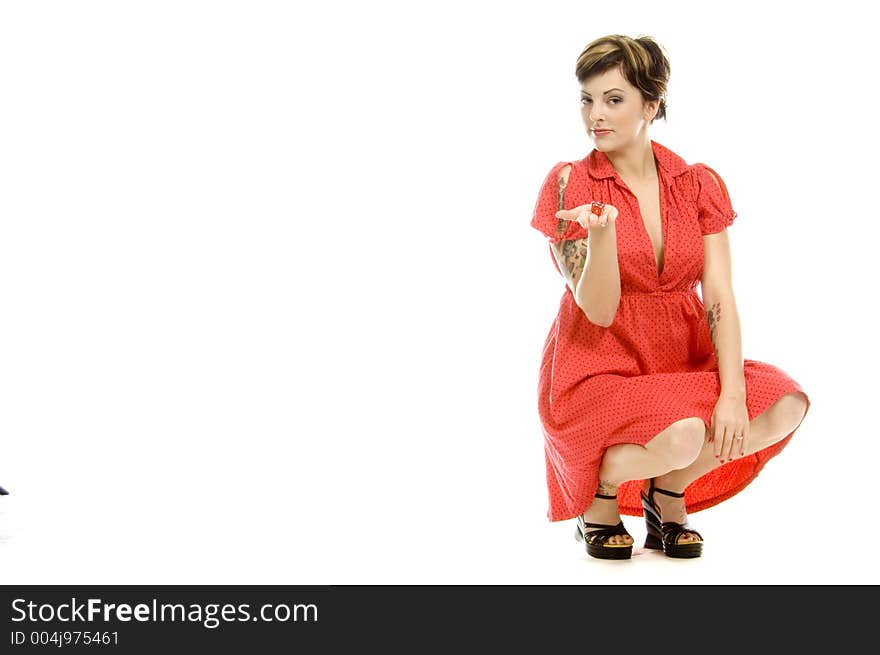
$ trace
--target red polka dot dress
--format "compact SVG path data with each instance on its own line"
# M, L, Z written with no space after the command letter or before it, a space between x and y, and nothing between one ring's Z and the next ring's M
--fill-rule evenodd
M555 164L542 184L530 224L554 243L562 240L587 238L588 230L575 222L564 223L565 229L558 233L558 176L564 165L572 164L564 194L565 210L597 200L614 206L620 211L615 224L622 297L612 323L606 328L592 323L577 305L567 285L543 346L538 378L538 409L544 437L550 521L574 518L590 505L597 490L599 466L605 449L618 443L645 444L672 423L687 417L701 417L708 428L720 390L719 373L702 300L696 289L703 271L703 235L719 232L732 224L735 214L722 178L705 164L688 165L680 156L654 141L650 141L658 166L665 257L659 274L654 251L640 213L637 198L617 174L606 154L594 149L582 160ZM693 482L685 491L686 510L694 512L713 506L741 491L755 478L767 462L787 445L794 433L757 453L726 463ZM765 362L743 359L747 409L751 421L786 393L803 389L781 369ZM620 513L641 516L640 480L632 480L617 488ZM551 251L551 262L560 270Z

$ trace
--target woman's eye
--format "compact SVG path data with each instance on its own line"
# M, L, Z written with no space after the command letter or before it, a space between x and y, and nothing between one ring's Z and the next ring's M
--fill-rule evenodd
M622 100L622 99L615 97L613 97L608 101L613 103L614 104L618 104L623 101ZM586 103L591 102L591 99L582 96L581 101L582 103Z

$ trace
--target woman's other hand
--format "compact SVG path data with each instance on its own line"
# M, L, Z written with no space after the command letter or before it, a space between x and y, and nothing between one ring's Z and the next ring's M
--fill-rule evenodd
M722 394L716 402L711 419L710 433L710 439L714 444L714 455L724 462L741 457L746 453L746 445L748 441L750 424L745 399L739 396L730 396Z

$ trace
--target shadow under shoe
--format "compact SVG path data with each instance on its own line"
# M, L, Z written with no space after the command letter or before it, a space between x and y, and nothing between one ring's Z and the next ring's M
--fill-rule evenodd
M575 537L579 542L585 542L587 553L594 558L603 559L630 559L632 554L632 544L622 544L608 543L609 538L616 535L624 535L631 536L626 530L622 521L615 525L593 523L584 521L583 516L579 515L577 519ZM606 499L616 499L617 495L596 494L595 498ZM599 528L588 532L587 528Z
M672 497L683 498L685 493L673 492L656 487L651 478L648 496L642 491L640 495L646 522L647 535L644 547L649 549L662 550L667 556L675 558L693 558L700 557L702 553L703 538L697 531L690 528L685 524L674 522L662 522L661 513L654 499L654 493L658 492ZM684 534L692 534L697 536L700 541L690 541L682 543L677 543L678 538Z

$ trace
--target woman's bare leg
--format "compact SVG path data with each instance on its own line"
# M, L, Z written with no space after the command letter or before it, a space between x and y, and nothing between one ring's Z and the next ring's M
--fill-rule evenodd
M745 455L752 454L782 440L799 426L806 412L807 403L804 395L800 392L792 392L784 395L776 402L750 422L749 436L745 446ZM710 434L704 425L704 444L698 456L687 466L655 476L655 486L669 491L682 492L690 484L703 475L725 463L714 455L714 443L709 440ZM687 517L683 499L668 496L664 494L655 494L654 499L659 507L663 520L686 523ZM681 543L698 538L694 535L684 534L677 540ZM645 490L649 489L649 479L645 478Z
M705 438L705 424L701 418L689 417L673 423L643 446L636 444L618 444L607 449L599 469L600 480L598 494L615 495L618 487L622 482L637 479L645 479L662 475L673 469L686 467L701 454ZM583 515L585 521L613 525L621 521L616 500L595 498ZM609 538L608 543L633 543L632 536L616 535Z

